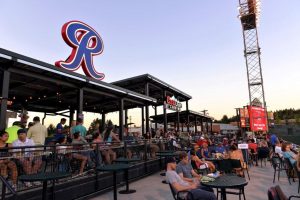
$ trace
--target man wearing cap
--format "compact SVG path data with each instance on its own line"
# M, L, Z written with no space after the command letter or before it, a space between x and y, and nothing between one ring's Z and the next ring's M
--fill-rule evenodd
M28 129L27 136L28 138L33 140L36 145L44 145L45 139L47 137L48 133L47 128L43 125L40 122L40 118L37 116L33 118L34 125Z
M34 152L35 148L25 148L21 149L13 149L13 151L17 157L17 158L21 163L26 174L36 174L41 167L42 163L42 161L40 157L36 157L34 156ZM18 139L13 142L12 145L14 147L20 147L35 146L34 140L27 138L27 134L26 129L19 129L17 133L18 135ZM30 183L26 183L26 186L30 187Z
M173 158L169 158L167 161L167 167L166 178L168 183L171 184L172 188L177 192L182 191L188 191L192 194L192 198L189 193L186 196L181 193L180 192L181 198L191 200L189 199L198 200L216 200L216 197L214 193L199 188L199 182L188 182L182 179L176 172L176 160Z
M17 132L20 128L21 130L21 125L22 125L20 121L15 121L12 126L6 129L5 132L7 132L9 136L8 141L7 139L7 143L11 144L14 141L18 139L18 135Z

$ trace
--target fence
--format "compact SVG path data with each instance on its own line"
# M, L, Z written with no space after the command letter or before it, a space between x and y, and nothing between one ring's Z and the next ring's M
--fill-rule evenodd
M5 199L5 195L15 194L16 192L24 192L36 188L42 187L42 182L23 182L17 179L20 176L26 174L34 174L44 172L56 171L70 173L72 176L58 181L61 182L73 181L73 180L81 177L88 176L95 173L95 169L99 166L113 163L114 160L119 157L136 158L140 158L141 162L156 158L155 157L155 152L169 148L167 140L141 140L139 141L124 141L120 143L100 143L54 144L35 146L10 147L0 148L0 161L2 192L2 199Z

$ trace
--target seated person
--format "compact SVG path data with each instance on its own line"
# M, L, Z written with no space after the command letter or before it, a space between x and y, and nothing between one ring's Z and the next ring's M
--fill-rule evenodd
M83 155L83 156L87 157L87 161L88 165L89 168L93 168L95 167L95 163L93 162L91 158L91 154L92 152L88 143L80 134L79 130L78 132L73 133L73 137L72 144L74 145L73 147L79 151L78 153Z
M201 153L201 157L205 159L205 158L209 158L210 156L209 157L209 152L207 143L203 143L202 146L201 150L200 148Z
M116 158L116 154L115 152L111 150L111 148L105 145L103 140L100 134L98 132L93 135L93 137L92 146L95 151L97 147L97 144L99 144L99 151L100 151L102 156L104 156L104 160L106 164L111 164L113 160L117 159Z
M286 142L282 144L282 147L283 157L289 159L290 163L293 165L295 164L297 159L297 155L292 152L291 149L291 145L290 143L286 143Z
M35 151L34 153L35 148L25 148L23 152L23 149L15 149L13 150L15 153L18 152L17 155L21 155L23 157L19 158L18 158L21 162L23 167L26 174L32 174L37 173L40 168L41 168L42 160L40 157L37 157L34 155ZM26 129L19 129L17 133L18 133L18 139L13 142L12 145L14 147L31 146L35 146L35 144L32 139L27 138L27 133Z
M188 154L185 152L180 152L179 157L180 162L178 163L176 168L176 172L184 181L193 182L194 182L193 178L195 178L199 181L201 178L201 176L194 171L190 163L189 164Z
M215 149L215 153L217 153L224 154L226 150L225 151L225 147L224 147L222 142L219 142L216 148Z
M13 149L13 151L15 155L20 162L26 174L37 174L40 169L42 164L42 160L41 156L36 156L35 153L35 148L25 148L21 149ZM27 130L25 129L19 129L17 133L18 135L18 139L13 142L12 145L14 147L36 146L32 139L27 138ZM27 186L28 187L32 186L30 185L32 184L28 182L24 184ZM41 183L36 183L33 184L39 185Z
M240 160L241 164L241 166L244 166L244 161L242 151L237 148L236 144L234 144L230 146L229 153L229 158L231 159ZM234 171L235 169L237 175L242 176L244 176L243 171L243 169L241 168L234 168Z
M11 156L8 148L12 146L12 145L7 143L7 141L9 137L8 133L3 130L1 131L0 132L0 168L1 172L0 174L5 178L9 177L8 176L8 169L10 170L11 174L12 183L14 184L12 186L15 190L17 187L17 179L18 173L16 164L9 158Z
M176 192L180 192L188 191L192 194L193 200L216 200L216 197L214 193L198 188L199 186L199 182L189 182L185 181L177 174L175 170L176 168L176 161L174 158L170 158L167 162L167 168L166 177L167 181ZM187 199L188 200L192 199L190 195L185 196L181 193L181 198Z
M67 138L64 136L58 138L58 142L57 145L60 145L56 147L58 154L63 154L67 156L70 159L74 158L75 159L81 161L80 169L79 170L79 174L81 175L83 173L85 165L86 165L87 161L88 158L85 156L81 154L76 152L70 153L68 153L67 149L72 149L72 146L64 146L62 145L67 144Z
M199 169L210 168L208 169L212 172L215 172L216 169L214 164L212 162L208 161L203 161L197 157L194 150L193 150L190 152L191 156L191 160L195 161L196 164Z
M282 146L281 141L277 141L276 144L275 148L275 152L281 159L283 157Z

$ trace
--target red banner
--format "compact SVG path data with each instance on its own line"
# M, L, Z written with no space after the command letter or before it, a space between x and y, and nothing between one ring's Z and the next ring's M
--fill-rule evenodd
M248 110L250 121L250 130L253 131L267 131L267 122L265 108L252 106L248 106Z

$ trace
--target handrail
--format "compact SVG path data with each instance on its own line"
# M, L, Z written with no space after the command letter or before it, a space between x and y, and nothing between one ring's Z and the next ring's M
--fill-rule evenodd
M6 188L8 188L8 189L15 197L15 199L17 194L16 191L14 189L2 175L0 175L0 179L2 182L2 190L1 199L4 200L5 198L6 192Z

